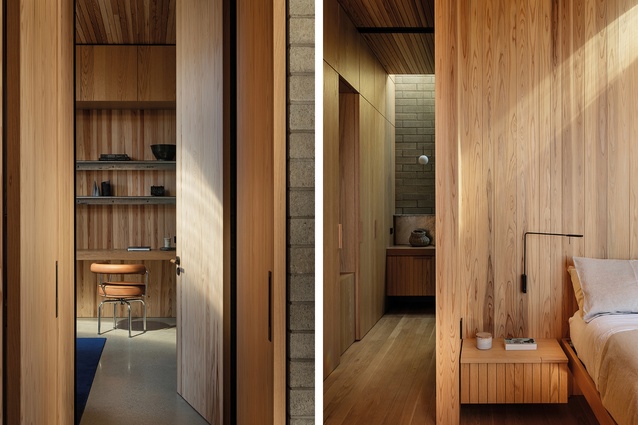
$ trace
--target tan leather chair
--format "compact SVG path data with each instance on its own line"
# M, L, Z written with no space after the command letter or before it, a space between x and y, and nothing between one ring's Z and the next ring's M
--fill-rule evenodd
M145 266L141 264L113 264L93 263L90 268L92 272L98 274L99 279L98 286L98 294L105 299L98 305L98 334L101 334L101 314L102 306L106 303L113 303L113 329L116 329L116 308L118 303L122 305L126 304L128 307L128 319L129 337L131 337L131 302L140 302L143 307L143 328L146 333L146 307L145 300L148 282L148 272ZM112 275L144 275L144 282L116 281L111 280Z

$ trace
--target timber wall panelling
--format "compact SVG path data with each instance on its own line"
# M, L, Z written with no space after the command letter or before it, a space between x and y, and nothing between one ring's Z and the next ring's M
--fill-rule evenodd
M390 240L390 231L394 206L393 180L394 118L394 91L394 83L385 72L336 0L324 1L324 377L338 365L340 353L341 288L339 273L352 271L354 257L356 337L360 340L383 314L385 309L385 249ZM358 252L351 249L350 241L343 241L350 252L342 254L339 249L339 216L346 217L340 205L341 184L340 177L346 176L340 171L339 82L349 92L345 97L358 96L358 101L345 101L344 105L358 108L354 113L358 123L358 141L353 161L359 173L355 177L355 200L358 204L358 237ZM353 237L347 222L341 237ZM346 149L342 155L350 155ZM340 269L340 260L345 269Z
M6 155L12 161L5 161L6 185L4 189L6 212L5 243L9 248L3 265L8 283L4 301L6 306L6 367L3 371L6 398L3 413L8 424L69 424L73 422L74 368L73 362L74 334L73 284L74 280L73 221L73 2L69 0L45 1L29 0L18 2L6 2L6 38L12 42L6 44L6 118L3 136Z
M638 156L635 97L638 87L637 52L633 30L638 19L638 0L515 1L497 0L474 2L437 0L436 5L436 95L436 160L436 197L437 213L437 423L459 423L458 360L461 337L473 337L478 330L491 331L495 337L526 336L541 338L560 338L568 332L567 318L576 310L565 269L574 255L608 258L638 258L638 177L630 171ZM528 294L520 293L524 231L584 233L582 240L541 236L528 238L527 255ZM459 321L463 318L463 329L459 335Z
M76 95L78 101L175 101L176 97L175 54L175 46L95 45L77 45L76 50Z

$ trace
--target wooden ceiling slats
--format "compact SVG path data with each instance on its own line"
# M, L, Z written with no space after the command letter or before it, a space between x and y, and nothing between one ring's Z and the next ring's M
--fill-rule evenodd
M338 0L354 24L356 28L383 28L387 29L416 28L434 28L434 0ZM383 33L365 32L364 36L374 53L389 74L434 74L434 34L389 32Z
M415 33L401 34L396 33L390 34L386 34L364 33L363 36L372 50L389 74L434 74L434 34L413 34Z
M339 0L340 3L348 13L356 27L434 27L434 4L433 0Z
M76 0L76 43L81 44L175 44L175 0Z

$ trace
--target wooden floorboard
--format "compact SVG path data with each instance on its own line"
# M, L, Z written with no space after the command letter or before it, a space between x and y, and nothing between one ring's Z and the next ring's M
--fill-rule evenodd
M407 308L396 307L379 321L361 341L355 343L342 355L340 365L324 380L324 423L331 425L435 425L435 317L433 308ZM567 404L559 405L462 405L461 410L461 424L528 425L546 424L553 425L596 425L597 421L582 396L572 396Z

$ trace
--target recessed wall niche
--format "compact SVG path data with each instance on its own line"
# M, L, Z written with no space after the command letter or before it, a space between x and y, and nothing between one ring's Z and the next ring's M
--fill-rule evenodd
M395 120L396 124L395 143L396 178L395 187L395 214L435 214L435 77L432 73L428 75L395 75ZM417 162L420 155L428 155L429 161L427 165L422 165Z

